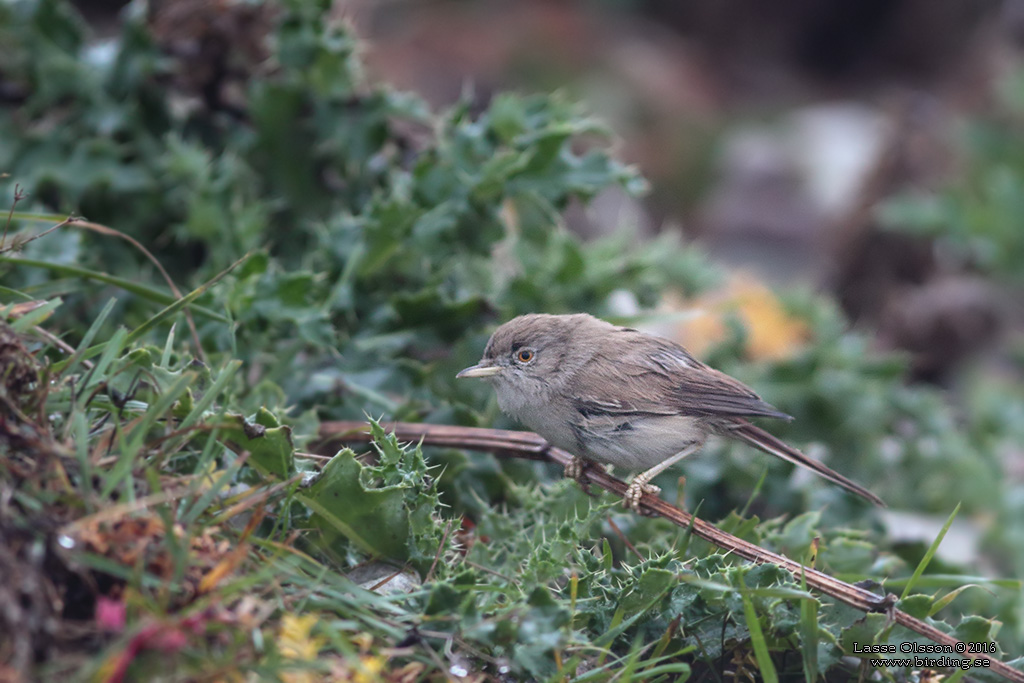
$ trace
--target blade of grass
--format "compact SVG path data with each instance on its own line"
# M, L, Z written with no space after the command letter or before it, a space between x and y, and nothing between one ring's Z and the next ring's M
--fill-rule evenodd
M144 414L142 418L131 430L126 436L130 449L135 450L141 446L145 439L147 434L157 420L163 419L170 411L174 404L195 380L198 375L193 372L183 372Z
M231 308L225 307L226 319L227 317L226 329L229 335L231 357L238 357L237 331L239 326L238 326L230 309Z
M257 506L264 507L268 500L287 490L294 492L301 483L303 474L296 474L291 479L277 482L273 484L255 488L236 494L225 500L227 507L210 520L215 525L220 525L228 522L233 518Z
M24 292L6 287L0 285L0 296L8 298L20 298L26 301L31 301L35 298Z
M118 461L105 477L104 485L101 494L103 498L108 497L112 492L130 473L137 454L140 449L149 430L155 421L169 412L174 403L195 379L195 373L183 373L149 409L128 435L122 435L119 441L121 452L118 457Z
M69 422L71 426L72 436L72 441L76 446L75 450L80 469L80 486L84 508L89 513L93 512L93 499L92 493L93 470L89 455L89 449L88 426L84 413L80 411L74 411L70 416Z
M95 570L123 580L131 586L136 587L148 588L149 590L158 591L164 588L166 582L163 578L148 572L137 573L135 568L127 566L116 560L91 552L75 554L75 561L86 568Z
M170 358L173 348L173 344L175 336L176 325L172 325L166 340L165 343L160 362L160 366L166 368L170 362Z
M12 220L44 222L61 222L68 218L67 214L51 214L27 212L11 212L10 216Z
M803 590L776 585L776 586L745 587L744 591L748 594L757 597L784 599L815 600L813 594ZM699 588L721 592L730 592L736 590L734 586L724 583L703 579L693 574L682 574L677 577L677 581L693 585Z
M43 280L24 287L24 292L31 295L34 299L48 299L60 296L65 298L82 290L82 279L77 277L61 277L53 275Z
M226 364L211 386L206 389L202 397L193 407L189 414L178 425L178 430L186 430L199 420L222 392L225 386L232 378L243 363L239 360L232 360Z
M919 578L914 585L920 588L924 587L931 588L942 588L959 587L965 583L976 584L983 587L989 585L1016 590L1020 590L1024 585L1024 581L1017 579L999 579L973 575L941 574L930 574ZM910 578L886 580L886 588L896 588L906 585Z
M646 680L650 681L654 676L659 676L663 674L683 674L683 678L677 678L672 680L686 680L691 671L690 665L684 662L667 664L661 664L642 671L642 680Z
M136 341L153 328L196 300L233 270L250 258L251 253L240 259L207 282L193 290L186 296L176 300L143 323L129 334L128 339L129 343ZM83 357L87 358L103 351L104 344L99 344L84 352ZM66 361L62 361L54 364L53 368L57 372L61 372Z
M88 372L78 390L77 400L87 396L92 387L106 379L108 368L116 356L119 356L124 348L128 333L125 328L118 328L108 341L98 346L103 346L101 355L95 366ZM62 361L53 365L67 364L67 361ZM83 357L87 354L83 353Z
M967 673L966 669L961 668L955 670L945 682L946 683L959 683L959 681L966 677Z
M18 257L3 256L0 260L14 264L45 269L61 275L78 277L84 279L93 280L114 286L156 303L168 305L177 300L174 296L147 285L104 273L90 270L73 265L52 263L41 260ZM196 305L191 307L193 311L202 316L226 324L229 320L222 315L205 307Z
M593 644L599 647L610 646L619 635L642 618L649 617L649 612L664 596L671 588L665 587L648 600L634 615L623 621L624 611L621 605L616 611L606 632L593 640Z
M151 329L190 304L204 294L236 268L241 265L252 256L252 251L233 263L208 281L172 303L135 329L129 336L130 342L138 339Z
M766 641L751 598L745 590L741 590L741 596L743 603L745 618L755 655L763 681L767 683L778 683L778 676L769 652Z
M238 457L226 468L200 497L196 499L183 516L181 520L184 525L189 526L203 513L210 504L231 481L247 458ZM201 477L196 481L202 481Z
M959 511L962 504L958 503L919 563L914 572L908 581L900 597L901 600L906 598L931 561Z
M623 680L630 681L635 680L635 674L641 665L641 659L644 649L644 645L642 639L636 638L633 643L630 651L623 666L620 667L616 674Z
M60 298L56 298L9 322L10 327L17 333L24 334L33 327L38 324L51 315L53 311L63 303Z
M613 615L609 625L609 629L600 637L592 641L592 645L598 647L603 647L603 643L609 644L623 631L632 623L632 620L624 626L622 626L625 610L620 604ZM605 648L598 657L597 661L599 665L603 665L611 651ZM643 614L642 610L639 614Z
M332 513L329 509L322 505L311 496L299 495L295 497L308 507L314 512L322 516L333 526L340 531L365 553L371 556L376 556L376 551L374 549L374 544L365 539L361 530L358 531Z
M668 674L689 674L691 669L689 663L683 662L675 662L671 660L696 648L692 646L667 656L652 656L643 661L639 662L640 668L639 672L631 678L625 677L617 670L614 678L625 681L635 680L653 683L660 680L667 680L661 677ZM671 678L676 681L686 680L688 676ZM583 681L583 677L572 679L576 681Z
M746 519L750 507L760 493L768 473L767 466L762 470L762 474L749 496L742 510L740 511L739 516Z
M679 529L678 534L676 555L680 557L685 557L693 537L693 533L694 525L703 504L703 499L697 505L693 511L690 523L687 527Z
M82 340L74 354L68 360L63 372L69 377L83 360L82 355L85 349L90 347L94 338L116 303L116 299L110 298L96 317L83 337Z
M928 614L930 618L947 606L966 589L974 587L984 589L977 584L968 584L962 586L939 599L934 602Z
M800 603L800 617L799 628L801 636L802 663L806 683L815 683L818 677L818 642L819 638L818 615L819 603L815 600L805 600ZM801 567L801 587L804 591L808 591L805 567Z

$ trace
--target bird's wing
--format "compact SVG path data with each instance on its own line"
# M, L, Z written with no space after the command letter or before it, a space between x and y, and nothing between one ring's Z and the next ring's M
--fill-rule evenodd
M616 349L617 357L596 356L576 374L578 392L573 403L584 416L605 414L626 415L681 415L697 417L726 417L755 416L792 419L764 401L751 389L739 381L696 360L680 346L668 340L643 336L631 330L622 330L633 334L620 337L624 344L610 346Z

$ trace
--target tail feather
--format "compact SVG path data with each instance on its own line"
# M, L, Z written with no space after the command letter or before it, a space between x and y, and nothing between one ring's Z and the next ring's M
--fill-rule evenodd
M790 446L768 432L744 420L737 420L726 433L743 441L769 454L812 471L829 481L881 507L888 507L880 498L860 485L846 478L819 462L810 458L798 450Z

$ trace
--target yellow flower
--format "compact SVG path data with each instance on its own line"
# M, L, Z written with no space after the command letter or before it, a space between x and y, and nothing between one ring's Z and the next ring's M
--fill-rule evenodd
M286 658L305 661L312 661L317 657L324 643L324 637L310 637L310 633L318 621L318 617L314 615L297 616L290 614L285 614L282 620L279 632L278 643L281 652ZM316 679L312 672L285 672L281 674L283 680L287 683L311 683Z
M354 683L375 683L381 680L380 673L384 670L385 660L378 656L364 655L360 657L360 664L352 679Z

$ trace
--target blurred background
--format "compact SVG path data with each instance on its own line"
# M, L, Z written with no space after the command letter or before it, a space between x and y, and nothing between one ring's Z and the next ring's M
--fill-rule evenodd
M567 226L585 238L628 232L638 240L673 231L702 246L714 259L772 285L812 287L833 294L852 323L870 334L879 347L911 353L912 378L949 385L963 362L983 359L1004 373L1006 353L1020 353L1019 257L1024 256L1024 235L1014 196L1021 163L1013 135L1024 97L1019 48L1024 35L1024 3L1019 0L788 1L767 6L755 0L735 0L686 6L636 0L542 2L352 0L333 4L332 13L353 25L369 77L416 93L438 110L463 101L482 111L495 93L564 90L614 130L616 156L637 167L650 183L650 192L635 198L618 188L607 189L585 207L575 201L564 213ZM258 13L230 12L228 2L185 2L149 2L149 12L167 50L197 63L226 55L229 44L243 45L260 29ZM116 34L124 1L73 2L101 39ZM231 103L230 73L217 74L212 67L189 75L206 97Z
M1019 331L1020 313L1012 287L993 260L1008 264L1021 254L1024 226L1011 206L988 226L954 225L927 233L936 221L960 222L964 217L939 216L934 192L955 185L977 200L996 192L996 177L970 177L975 173L1005 175L1021 163L998 139L1021 95L1018 42L1024 33L1024 2L944 0L759 2L752 0L678 4L623 0L602 2L351 2L343 8L367 43L365 53L368 70L399 87L415 90L436 106L450 105L466 95L483 107L495 92L565 89L608 123L619 139L617 154L643 171L651 186L649 195L635 200L611 189L585 210L569 210L569 227L588 238L630 227L640 239L673 230L704 246L713 258L776 285L807 285L833 293L852 322L870 332L880 347L910 352L916 379L947 384L962 361L984 357L999 365L993 344L1002 333Z

